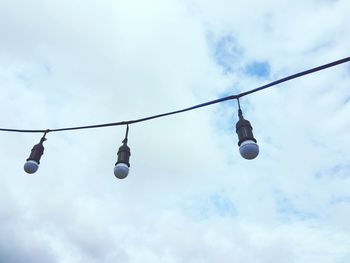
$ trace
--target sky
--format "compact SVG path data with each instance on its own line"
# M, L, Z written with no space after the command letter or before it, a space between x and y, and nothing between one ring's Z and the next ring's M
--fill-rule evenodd
M243 114L251 123L261 152L255 160L248 161L240 157L235 130L237 119L237 106L234 100L193 111L129 126L129 144L131 151L129 176L124 181L114 178L113 169L126 127L49 133L38 172L30 176L23 171L23 165L32 148L40 139L41 134L1 133L0 220L0 262L13 263L119 262L124 263L230 262L247 263L346 263L350 261L350 158L348 150L350 146L350 64L345 64L241 98ZM225 96L249 90L294 73L349 56L350 44L350 2L345 0L276 1L181 0L117 1L107 0L101 1L1 0L0 5L0 36L1 128L48 129L128 120L179 109Z

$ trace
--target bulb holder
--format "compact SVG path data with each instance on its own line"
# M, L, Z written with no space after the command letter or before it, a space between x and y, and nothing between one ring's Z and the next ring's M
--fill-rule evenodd
M120 147L117 154L118 155L118 159L117 160L116 165L120 163L124 163L125 164L129 167L130 167L130 165L129 161L131 153L130 149L127 144L127 141L124 140L123 143L122 147L121 145Z
M127 144L127 139L124 139L123 144L119 149L117 154L118 156L117 162L115 163L114 172L115 176L119 179L123 179L128 175L129 171L130 164L129 161L131 153L130 149Z
M245 119L244 118L241 109L239 109L238 113L239 117L239 121L236 124L236 132L238 136L239 142L238 140L238 145L240 148L240 153L242 157L249 160L253 159L257 156L259 152L259 148L257 144L257 140L254 137L253 133L253 129L249 121Z
M243 116L241 110L239 110L239 120L236 124L236 132L238 136L239 140L238 142L238 146L240 146L243 142L247 140L251 140L255 142L256 144L257 140L254 137L252 130L254 130L253 129L249 121L243 118Z

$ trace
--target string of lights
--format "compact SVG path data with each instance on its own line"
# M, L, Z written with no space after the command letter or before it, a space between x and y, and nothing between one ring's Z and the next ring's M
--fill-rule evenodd
M138 119L116 122L82 126L71 127L51 129L20 129L0 128L0 131L7 132L34 133L44 133L39 143L34 146L24 166L25 171L30 174L34 173L39 169L40 159L44 152L43 142L46 141L46 135L53 132L68 131L86 129L99 128L115 126L126 126L126 134L121 146L118 151L118 159L114 169L114 173L117 178L123 179L128 175L130 165L129 161L130 155L130 149L127 144L128 138L129 125L134 124L185 112L208 106L230 100L237 100L238 104L238 115L239 119L236 125L236 130L239 140L238 144L240 153L243 158L250 160L255 158L259 152L259 147L256 140L253 135L253 129L249 121L244 119L242 111L240 106L239 99L243 97L263 90L287 81L305 76L313 73L345 63L350 61L350 56L342 59L338 60L288 76L269 83L254 89L244 92L195 105L187 108L150 116Z

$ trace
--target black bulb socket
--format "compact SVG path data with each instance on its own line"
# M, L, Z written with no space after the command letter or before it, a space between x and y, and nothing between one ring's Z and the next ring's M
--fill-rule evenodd
M241 109L239 109L238 113L239 117L239 121L236 124L236 132L238 136L239 140L238 142L238 146L242 146L241 145L244 141L251 140L257 143L257 140L255 139L252 131L253 129L249 121L245 119L244 118Z
M126 164L129 168L130 166L130 165L129 161L131 153L130 149L127 144L127 140L125 140L124 139L123 144L119 149L117 154L118 156L118 157L117 161L115 165L119 164L120 163Z
M46 141L46 138L42 138L38 144L34 145L28 158L26 161L34 161L40 164L40 160L44 152L44 149L43 142Z

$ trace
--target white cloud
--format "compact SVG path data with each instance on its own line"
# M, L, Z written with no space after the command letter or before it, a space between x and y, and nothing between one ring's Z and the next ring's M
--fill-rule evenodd
M349 159L348 155L349 113L349 66L342 65L242 99L244 114L251 122L261 150L259 158L250 162L240 159L234 127L236 116L235 101L184 114L134 125L130 128L131 170L127 180L117 181L112 172L124 131L121 127L49 134L39 172L32 176L24 175L21 167L31 148L39 140L40 134L17 134L1 133L2 165L0 204L1 215L0 261L13 262L279 262L348 262L350 245L348 221L349 213ZM344 1L255 1L251 2L209 1L153 1L109 1L33 1L29 4L21 1L2 1L0 11L0 66L2 127L25 128L53 128L132 119L189 106L225 94L251 89L277 78L346 56L349 49L348 3ZM269 80L248 75L244 67L255 61L268 63L270 70ZM217 61L218 44L225 38L233 41L227 43L228 51L238 50L233 62L221 51L221 57L232 70L228 72Z

